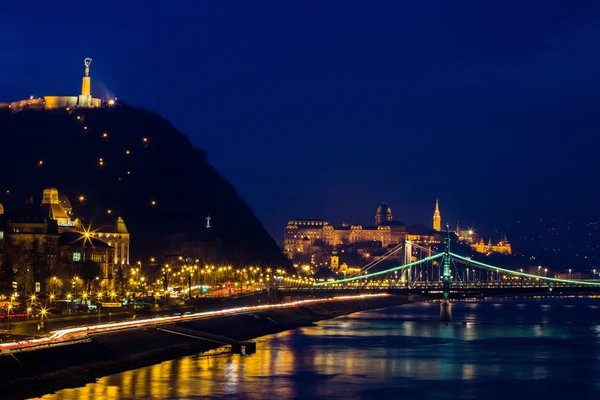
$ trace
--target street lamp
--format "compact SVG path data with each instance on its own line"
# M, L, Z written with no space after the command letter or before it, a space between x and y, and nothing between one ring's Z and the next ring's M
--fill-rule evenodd
M44 327L44 323L43 319L47 312L48 311L44 308L42 308L40 312L40 329L43 329Z
M72 303L71 298L72 300L72 296L69 292L66 297L69 302L69 310L71 313L72 309Z
M10 312L12 308L12 304L9 303L7 307L7 331L10 330Z
M97 296L98 300L97 304L98 314L98 322L100 322L100 301L102 298L102 293L100 292L98 292Z

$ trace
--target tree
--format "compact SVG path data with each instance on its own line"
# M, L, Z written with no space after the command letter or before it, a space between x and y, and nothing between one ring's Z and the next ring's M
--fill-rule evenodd
M80 277L83 279L85 287L87 288L86 291L89 292L92 290L92 284L100 274L100 268L99 264L93 261L86 257L86 260L81 263Z

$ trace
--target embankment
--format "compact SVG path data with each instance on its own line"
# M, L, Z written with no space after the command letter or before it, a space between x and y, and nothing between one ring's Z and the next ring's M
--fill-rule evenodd
M119 372L155 364L166 360L210 350L222 346L223 344L165 331L163 326L158 326L93 336L89 342L65 346L60 346L0 356L0 380L4 394L1 398L21 398L41 395L68 387L77 387L93 381L97 378ZM201 319L177 323L175 328L181 328L188 332L200 332L222 336L241 341L298 327L307 326L317 321L331 318L356 312L404 304L412 301L406 296L387 296L346 300L326 301L298 306L273 309Z

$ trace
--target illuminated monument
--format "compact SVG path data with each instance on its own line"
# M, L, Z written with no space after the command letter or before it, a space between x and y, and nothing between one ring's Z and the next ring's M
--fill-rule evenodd
M438 232L441 231L441 214L440 214L438 201L436 198L436 204L434 213L433 218L433 229Z
M46 96L39 98L30 97L29 99L5 103L0 103L0 109L7 108L14 112L20 111L24 109L49 109L72 108L78 107L91 108L97 108L102 106L102 100L91 96L91 79L89 75L90 66L92 61L91 57L84 60L85 74L83 78L81 94L78 96Z

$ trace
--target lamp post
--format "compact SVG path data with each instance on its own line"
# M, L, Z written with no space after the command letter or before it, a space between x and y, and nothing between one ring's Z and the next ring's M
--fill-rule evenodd
M98 323L100 323L100 317L101 319L100 312L100 307L101 309L100 301L102 297L102 293L100 292L98 292L97 297L98 301L97 299L98 316Z
M12 304L9 303L7 307L7 331L11 330L10 329L10 312L12 308Z
M72 303L71 298L72 300L72 296L69 292L66 297L69 302L69 313L73 312L72 311Z
M44 308L42 308L40 312L40 329L44 329L44 319L43 321L45 314L46 316L47 310Z

